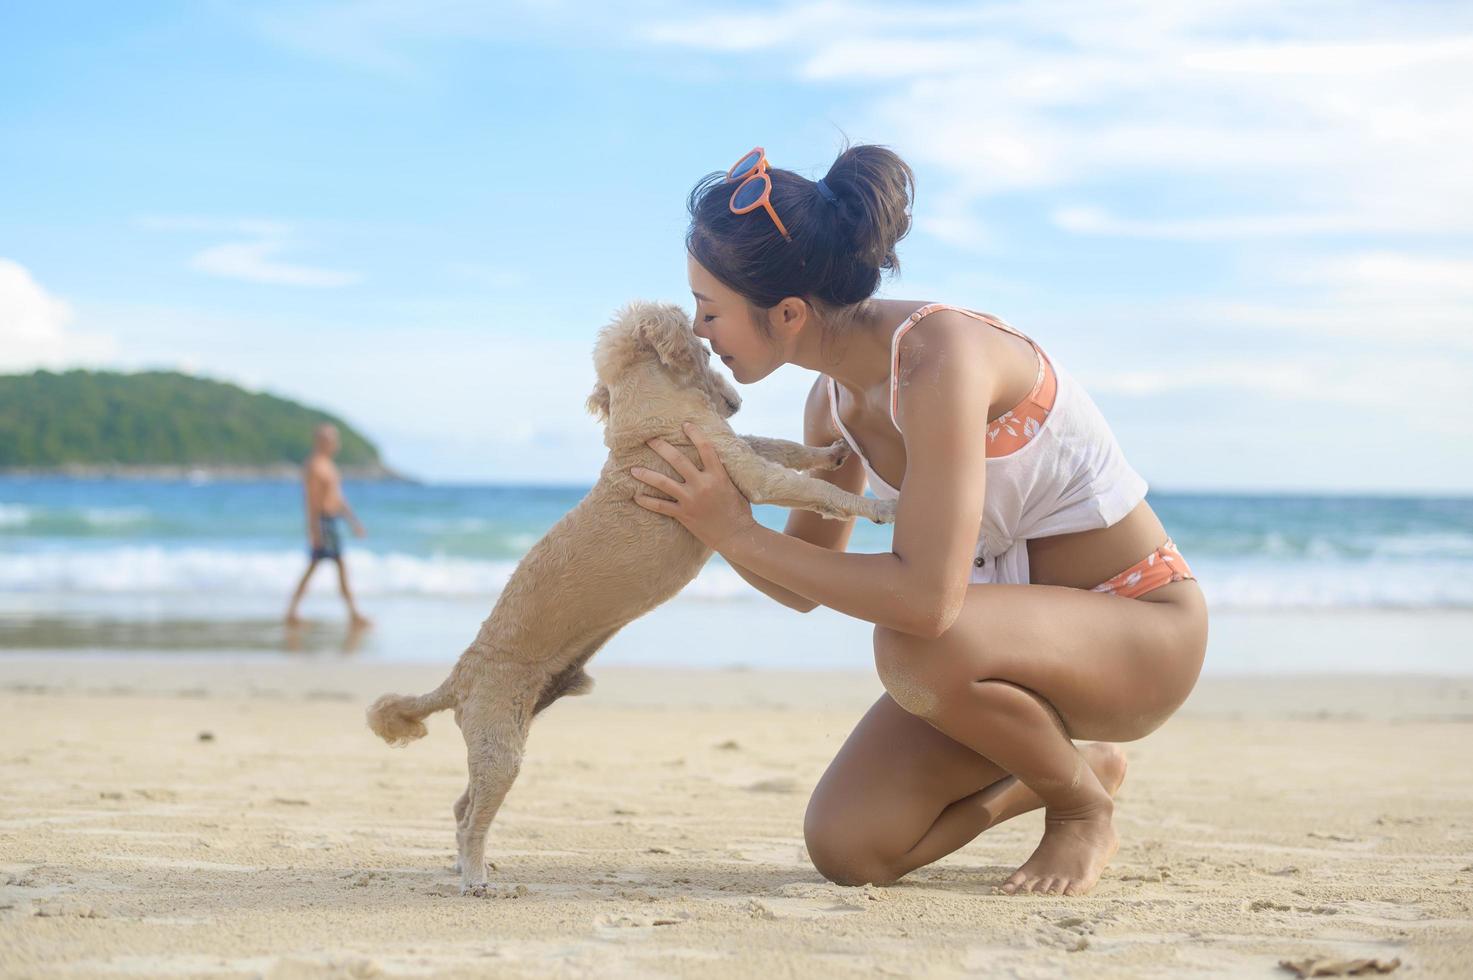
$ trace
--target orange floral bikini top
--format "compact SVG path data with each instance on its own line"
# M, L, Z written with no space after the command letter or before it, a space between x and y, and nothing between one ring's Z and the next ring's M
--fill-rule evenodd
M890 396L890 417L897 431L901 429L897 419L899 343L902 337L924 317L941 310L951 310L1011 333L1027 341L1036 353L1038 362L1035 384L1024 400L989 423L986 434L985 455L989 458L1003 457L1018 451L1036 435L1052 410L1057 396L1058 382L1052 363L1035 341L997 318L947 304L934 303L922 307L914 312L895 329L891 343ZM830 410L835 426L848 441L854 443L837 415L837 383L829 377Z

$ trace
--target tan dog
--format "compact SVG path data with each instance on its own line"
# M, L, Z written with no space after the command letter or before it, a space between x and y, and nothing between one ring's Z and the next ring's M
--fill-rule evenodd
M485 894L484 846L487 830L516 776L532 717L561 696L587 693L592 683L582 667L617 630L675 595L695 577L712 552L674 520L639 507L632 499L636 491L654 492L628 475L635 465L673 475L672 469L645 443L658 435L699 461L681 426L689 420L707 433L737 487L750 501L811 510L835 518L862 516L881 523L893 520L894 502L862 497L793 471L835 468L848 456L843 442L821 449L782 440L737 436L725 421L741 404L736 391L709 365L710 350L693 334L688 317L676 306L634 302L599 334L594 356L598 380L587 407L605 423L604 441L611 452L593 489L524 556L476 637L439 689L422 696L383 695L367 711L369 727L392 745L424 737L426 715L451 707L468 748L469 786L453 807L457 823L458 862L464 893Z

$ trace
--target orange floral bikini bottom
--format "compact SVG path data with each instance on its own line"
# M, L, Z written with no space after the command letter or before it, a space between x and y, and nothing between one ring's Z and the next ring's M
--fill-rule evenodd
M1090 590L1128 598L1136 598L1164 585L1195 577L1172 541L1168 538L1165 543L1138 562Z

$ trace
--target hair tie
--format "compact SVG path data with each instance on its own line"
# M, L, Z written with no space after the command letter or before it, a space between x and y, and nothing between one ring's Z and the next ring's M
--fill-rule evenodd
M836 207L840 204L837 196L828 186L823 179L819 179L816 183L819 191L824 198L832 205Z

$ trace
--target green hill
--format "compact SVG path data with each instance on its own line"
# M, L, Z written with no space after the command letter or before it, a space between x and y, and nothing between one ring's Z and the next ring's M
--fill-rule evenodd
M339 427L342 448L337 458L345 470L389 476L374 445L347 424L328 413L271 395L248 392L234 385L171 372L116 373L75 370L62 373L39 371L24 375L0 376L0 470L53 470L202 469L278 471L296 467L309 454L314 426L329 421Z

